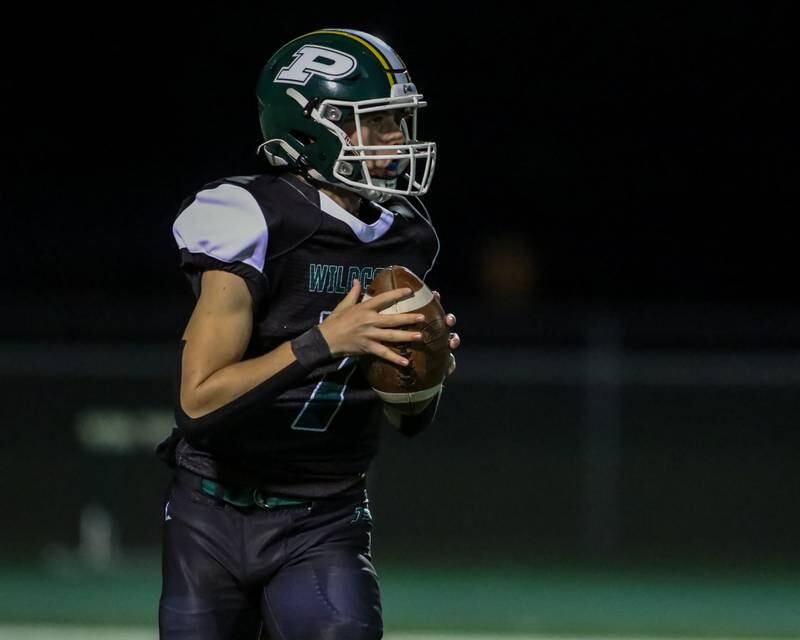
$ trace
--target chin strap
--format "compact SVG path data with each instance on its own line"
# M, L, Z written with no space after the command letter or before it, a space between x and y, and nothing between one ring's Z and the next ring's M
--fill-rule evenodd
M365 195L370 201L381 203L389 200L392 196L392 194L384 192L369 189L369 192L375 196L371 198ZM380 187L395 189L396 187L396 178L387 179L377 178L371 178L373 183Z
M270 151L268 145L275 143L278 144L285 153L294 159L298 155L296 151L282 139L270 139L260 144L256 151L257 154L263 152L271 166L277 167L288 166L289 162L278 155Z
M290 166L291 163L282 157L269 150L268 144L277 144L292 160L295 166L304 176L325 182L324 176L314 169L310 167L304 157L299 154L296 150L283 139L271 139L261 144L257 149L257 153L263 152L271 166L278 167L283 167Z

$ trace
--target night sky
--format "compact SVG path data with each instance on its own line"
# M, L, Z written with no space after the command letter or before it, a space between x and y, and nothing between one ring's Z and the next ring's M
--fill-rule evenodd
M0 196L6 226L2 250L14 276L5 279L11 298L85 292L164 296L187 293L170 228L180 202L207 182L223 176L258 172L262 161L254 156L260 140L253 89L261 67L275 50L294 36L322 27L354 27L383 37L400 53L430 106L421 113L421 138L437 140L440 154L433 186L426 200L445 245L432 283L457 299L480 298L488 285L484 273L497 247L513 246L530 287L528 298L546 302L599 301L610 306L644 300L671 303L707 301L770 302L792 307L800 301L796 284L798 161L796 31L787 6L734 3L680 7L634 3L586 8L579 4L532 10L532 14L466 12L447 21L427 19L419 9L351 11L279 13L271 3L263 8L174 17L145 11L108 15L65 13L19 19L20 45L6 43L7 132L4 158L9 185Z

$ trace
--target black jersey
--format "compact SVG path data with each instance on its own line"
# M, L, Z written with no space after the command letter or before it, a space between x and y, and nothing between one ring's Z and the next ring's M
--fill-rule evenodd
M254 358L303 333L322 320L341 301L356 277L366 287L380 270L391 264L401 264L424 278L433 266L439 245L432 224L404 198L392 198L382 206L365 201L357 218L316 188L290 173L228 178L206 186L185 203L172 229L181 254L181 266L199 296L202 271L218 268L244 277L254 301L254 327L244 358ZM300 385L283 393L256 420L223 433L202 450L181 439L176 450L176 463L209 478L249 478L282 493L316 496L340 493L361 485L368 466L376 452L383 405L361 374L355 358L346 357L313 371Z

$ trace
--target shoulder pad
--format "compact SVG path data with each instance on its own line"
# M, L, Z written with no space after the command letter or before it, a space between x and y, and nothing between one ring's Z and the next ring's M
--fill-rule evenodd
M239 176L225 180L238 184L249 191L260 205L266 220L270 235L270 250L267 256L267 263L287 253L302 243L317 231L322 222L322 213L319 207L318 193L316 189L287 173L269 173L256 176Z

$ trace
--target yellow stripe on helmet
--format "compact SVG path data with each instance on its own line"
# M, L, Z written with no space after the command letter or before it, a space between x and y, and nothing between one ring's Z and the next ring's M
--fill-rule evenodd
M391 71L391 67L386 59L372 44L360 37L346 32L334 30L319 30L305 35L324 34L331 34L343 36L353 39L361 44L374 54L386 71L386 74L389 81L390 87L395 84L395 80Z

